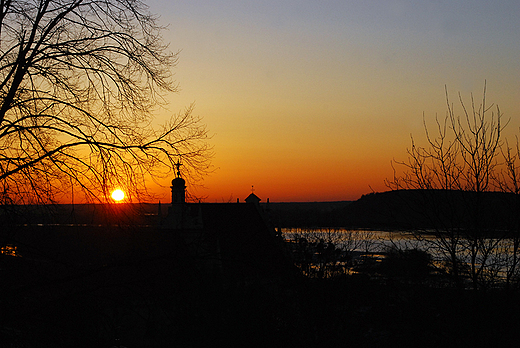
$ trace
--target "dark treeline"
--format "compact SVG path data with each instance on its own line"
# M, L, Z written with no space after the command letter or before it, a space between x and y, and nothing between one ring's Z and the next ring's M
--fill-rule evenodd
M302 227L330 227L345 226L345 212L347 208L352 202L350 201L339 201L337 202L322 202L274 203L264 204L264 209L268 211L274 226L283 228Z
M438 227L439 224L463 227L470 217L469 213L477 198L480 199L482 223L493 229L508 228L516 214L514 210L518 200L517 195L499 192L483 192L479 193L463 191L425 190L398 190L364 195L355 201L297 203L270 203L269 207L273 224L284 228L295 227L311 228L316 227L333 227L383 229L425 229Z
M355 201L279 203L262 204L269 216L273 226L285 228L298 227L308 228L331 227L389 229L422 229L436 227L441 221L443 225L450 224L464 224L464 218L468 218L466 212L470 209L477 195L481 195L482 215L485 223L495 228L507 227L512 217L516 216L514 209L519 198L513 194L497 192L484 192L480 193L457 191L429 190L401 190L367 194ZM34 221L49 223L108 223L122 215L132 220L132 224L155 224L160 210L163 216L167 214L167 206L155 204L127 204L119 205L79 204L77 205L51 205L44 208L33 206L5 207L0 213L4 221L10 219L14 223L18 220L25 223L25 217L30 214ZM425 209L426 202L429 209Z

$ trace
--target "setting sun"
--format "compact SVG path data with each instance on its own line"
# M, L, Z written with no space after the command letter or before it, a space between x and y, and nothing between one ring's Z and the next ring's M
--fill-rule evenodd
M121 201L125 198L125 194L121 189L117 189L113 191L111 195L112 199L116 201Z

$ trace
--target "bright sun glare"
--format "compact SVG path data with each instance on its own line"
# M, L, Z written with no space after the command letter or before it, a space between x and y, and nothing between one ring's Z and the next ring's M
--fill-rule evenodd
M112 199L114 199L116 201L120 201L124 199L125 195L125 194L121 189L117 189L113 191L111 195Z

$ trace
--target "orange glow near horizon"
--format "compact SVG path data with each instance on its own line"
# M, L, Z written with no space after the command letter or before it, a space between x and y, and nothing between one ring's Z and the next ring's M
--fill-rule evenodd
M179 60L173 72L180 88L179 93L168 95L169 106L155 110L157 126L189 105L194 104L194 116L200 116L208 131L215 156L211 161L215 170L198 183L185 176L189 200L208 202L242 202L251 192L251 184L263 202L302 202L355 200L368 193L386 191L385 180L393 178L392 160L406 161L412 135L417 146L426 146L423 118L432 133L436 130L435 117L443 118L446 111L446 86L449 98L460 115L459 92L469 107L472 92L478 105L487 80L487 105L498 104L505 120L511 119L502 135L512 144L520 133L520 62L520 22L512 14L520 10L520 2L509 2L498 5L490 2L477 7L467 0L455 7L450 2L385 2L328 2L302 1L296 8L289 2L242 2L234 0L223 2L178 2L174 7L167 0L149 0L150 12L160 14L160 23L169 29L164 32L164 40L174 52L180 51ZM170 184L175 175L173 170L169 177L146 181L149 202L171 202ZM133 193L123 201L141 199Z
M221 164L213 173L204 178L203 182L195 183L189 178L185 178L188 187L189 201L199 201L211 203L241 202L251 193L251 186L254 186L255 194L261 198L264 203L269 198L269 202L303 202L326 201L350 201L359 199L363 195L374 191L379 192L387 190L383 180L392 177L392 169L389 161L382 161L346 160L329 163L325 158L314 166L307 166L305 160L300 163L282 163L265 160L256 163L237 161L226 162L220 155L214 161ZM161 180L162 187L155 185L149 189L156 194L156 201L167 203L172 199L169 186L169 178Z

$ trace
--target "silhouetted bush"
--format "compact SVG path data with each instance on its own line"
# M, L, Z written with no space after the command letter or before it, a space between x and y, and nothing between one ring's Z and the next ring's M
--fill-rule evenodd
M400 278L407 281L422 281L431 275L432 269L432 263L431 255L426 251L415 248L402 250L395 247L391 247L387 251L386 257L382 261L379 268L382 275L394 278Z

